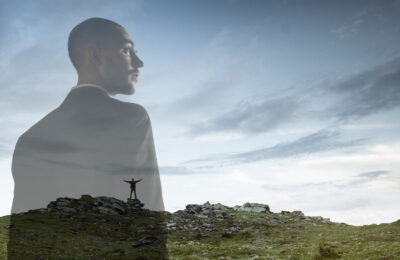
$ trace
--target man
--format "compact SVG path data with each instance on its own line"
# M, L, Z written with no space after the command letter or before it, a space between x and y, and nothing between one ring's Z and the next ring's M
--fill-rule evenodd
M136 48L129 35L122 26L112 21L100 18L90 18L77 25L70 33L68 43L69 56L78 74L78 83L71 90L61 105L25 132L19 139L15 148L12 165L12 172L15 184L12 214L45 207L49 202L61 197L79 198L83 194L112 197L125 200L125 186L119 179L131 177L143 179L137 191L145 208L156 211L164 211L163 199L150 119L145 109L140 105L120 101L111 97L117 94L133 94L139 74L139 70L144 64L137 55ZM28 256L25 248L34 248L36 241L21 241L24 231L19 223L17 215L11 215L10 226L18 226L18 229L10 229L8 248L8 259L21 259L22 255ZM166 237L162 235L163 219L151 218L157 228L146 231L161 234L157 241L161 242L157 250L152 247L149 252L158 256L150 259L168 259L166 247ZM35 221L28 228L30 232L38 227L37 233L42 232ZM56 237L47 243L61 243ZM32 259L37 257L37 253L30 250ZM89 251L88 259L93 257Z
M164 207L161 187L150 119L145 109L140 105L120 101L111 97L117 94L133 94L139 74L139 70L144 64L137 55L137 50L128 33L121 25L105 19L91 18L79 24L71 31L68 42L69 56L78 74L78 85L73 87L61 105L33 126L18 139L14 154L12 168L15 185L12 213L22 212L31 209L46 207L49 202L59 197L80 197L83 193L95 196L107 196L124 199L124 185L119 181L121 177L143 178L142 184L138 188L138 194L147 209L163 211Z
M136 181L134 179L133 177L131 181L123 180L125 182L130 184L130 196L129 198L131 201L132 197L132 193L134 193L135 197L135 199L137 199L136 188L136 184L142 180L143 179L140 179Z

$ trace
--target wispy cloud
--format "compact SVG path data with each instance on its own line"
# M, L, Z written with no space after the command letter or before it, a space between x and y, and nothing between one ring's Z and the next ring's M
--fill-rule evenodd
M209 133L239 133L244 135L265 133L285 125L295 120L305 123L309 120L319 120L322 124L329 125L333 123L338 127L345 125L349 120L358 119L381 112L390 110L400 106L400 57L383 64L372 68L366 71L337 79L324 81L314 86L297 89L289 89L285 95L277 98L258 97L258 102L248 99L244 99L240 102L232 106L231 110L216 115L206 120L191 124L188 132L190 137L205 135Z
M356 119L395 108L400 106L400 57L396 59L356 75L350 76L343 80L340 80L332 85L325 88L326 93L321 94L329 94L336 99L333 105L325 111L326 114L334 116L339 120L343 120Z
M264 101L258 104L245 101L234 106L235 108L232 110L208 120L192 125L189 134L195 136L201 135L205 133L220 132L236 132L246 134L254 134L266 132L290 121L294 116L295 112L299 105L297 100L293 97L281 97L283 98L272 99Z
M348 40L353 39L365 32L377 31L381 31L381 33L386 29L388 29L388 24L395 24L398 20L398 15L399 1L364 1L364 5L347 18L343 19L344 21L339 25L330 30L334 34L338 37L343 40Z
M182 166L161 166L160 169L160 174L164 175L178 175L185 174L183 175L189 174L198 173L192 169L188 167Z
M365 16L366 16L370 13L365 9L358 12L352 17L350 18L348 22L338 27L332 28L332 32L342 39L349 39L354 38L357 34L359 30L359 29L364 22Z
M385 170L378 170L380 171L375 171L365 172L358 175L357 177L367 179L374 179L379 177L380 176L386 175L389 174L389 171Z
M338 130L326 129L321 130L293 141L281 143L274 146L233 155L228 158L235 161L245 162L247 163L261 160L279 158L286 158L319 152L321 152L350 147L358 146L367 140L363 139L359 139L348 141L339 141L340 133Z
M263 184L262 187L269 190L290 191L302 190L323 189L336 188L341 189L345 189L372 182L376 180L380 177L389 175L390 171L384 170L378 170L376 171L366 172L355 176L346 181L337 181L315 182L311 182L299 184L276 185L272 184Z
M323 129L313 133L288 142L283 142L273 146L230 155L209 156L189 161L185 163L206 162L218 162L218 164L232 164L247 163L271 159L281 159L310 154L346 148L359 146L366 142L366 139L358 139L347 141L340 140L341 135L339 130L335 129Z

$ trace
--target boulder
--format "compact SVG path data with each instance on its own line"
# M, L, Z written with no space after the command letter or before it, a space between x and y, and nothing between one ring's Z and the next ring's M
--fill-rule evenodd
M198 206L200 205L194 204L190 204L186 206L185 212L189 214L200 214L198 213L202 212L202 207Z
M107 207L101 206L97 207L92 209L102 214L111 215L118 215L119 213L117 211Z
M269 213L270 211L269 206L264 204L256 203L246 203L241 206L235 206L233 209L236 211L248 212L259 213Z
M73 214L77 212L77 210L73 208L67 207L57 207L57 210L61 211L61 212L69 214Z

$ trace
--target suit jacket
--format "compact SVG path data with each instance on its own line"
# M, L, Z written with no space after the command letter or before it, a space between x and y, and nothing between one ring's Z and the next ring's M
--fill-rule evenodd
M12 213L22 212L31 209L46 207L49 202L59 197L70 197L77 198L84 194L95 196L109 196L124 200L129 197L130 186L121 179L139 178L143 179L137 186L137 197L145 204L145 208L159 211L164 210L164 205L150 119L145 109L138 104L123 102L110 97L103 90L91 87L81 87L76 89L72 89L61 105L33 126L20 137L15 148L12 165L12 172L15 184Z

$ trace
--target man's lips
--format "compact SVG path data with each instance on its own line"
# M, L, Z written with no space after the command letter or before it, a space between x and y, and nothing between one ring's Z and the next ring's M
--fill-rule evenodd
M131 70L130 75L133 75L137 78L139 75L139 71L132 71Z

